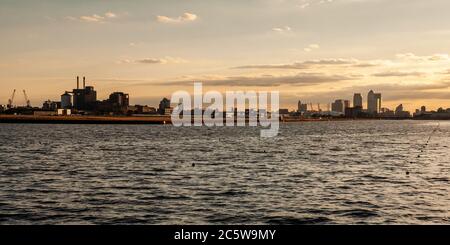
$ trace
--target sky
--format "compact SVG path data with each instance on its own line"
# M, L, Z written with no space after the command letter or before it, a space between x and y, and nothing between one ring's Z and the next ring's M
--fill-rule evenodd
M446 0L213 0L135 0L131 1L117 0L0 0L0 104L6 104L13 90L26 90L33 106L41 106L44 100L60 100L60 95L76 87L76 76L86 76L88 85L94 85L100 99L105 99L111 92L122 91L130 94L130 103L156 105L162 97L169 97L177 90L192 90L193 81L203 82L205 90L232 90L281 91L281 107L295 109L298 100L315 104L320 103L324 107L336 99L352 99L353 93L362 93L364 102L370 89L383 94L383 106L393 109L401 102L410 112L425 104L429 109L450 108L450 1ZM16 105L26 104L22 95L16 94Z

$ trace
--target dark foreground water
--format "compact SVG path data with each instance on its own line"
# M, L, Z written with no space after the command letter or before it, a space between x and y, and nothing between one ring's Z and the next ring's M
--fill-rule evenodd
M258 128L176 128L171 126L137 125L37 125L0 124L0 224L219 224L330 224L341 223L450 224L450 122L439 122L399 121L342 122L299 123L283 124L278 138L260 139ZM430 143L424 146L431 134Z

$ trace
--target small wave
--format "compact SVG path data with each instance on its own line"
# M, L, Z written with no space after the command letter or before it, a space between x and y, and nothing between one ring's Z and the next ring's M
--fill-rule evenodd
M354 210L349 210L344 212L342 215L345 216L360 218L366 218L376 216L378 216L379 215L375 212L370 210L364 209L352 209Z
M449 178L445 177L435 177L431 178L427 178L428 181L432 181L443 182L449 182Z
M275 225L305 225L324 224L331 223L332 220L326 217L318 216L320 217L306 217L302 218L286 217L277 217L269 218L267 222L268 224Z

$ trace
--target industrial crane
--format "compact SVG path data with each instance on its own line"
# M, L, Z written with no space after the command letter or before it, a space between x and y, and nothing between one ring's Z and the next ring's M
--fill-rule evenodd
M26 102L26 107L30 108L31 106L30 100L29 100L25 90L23 90L23 94Z
M16 91L15 89L14 89L10 99L9 98L7 108L10 109L11 109L13 104Z

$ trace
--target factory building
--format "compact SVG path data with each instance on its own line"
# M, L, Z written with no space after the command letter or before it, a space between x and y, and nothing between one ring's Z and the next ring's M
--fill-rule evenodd
M73 105L74 109L81 110L93 110L97 101L97 94L93 87L91 86L86 86L86 81L84 76L83 79L83 88L80 89L79 84L79 77L77 77L77 89L73 89Z
M109 97L109 101L113 106L114 107L120 107L120 108L129 106L129 95L122 92L113 92Z
M100 102L100 101L96 103L95 111L103 113L107 113L124 114L128 112L129 102L129 95L122 92L115 92L110 95L108 99Z
M57 101L54 101L48 100L43 103L42 109L46 111L56 111L56 110L61 108L61 102Z
M72 96L69 92L65 92L62 96L61 94L61 108L64 109L71 109L72 107Z

